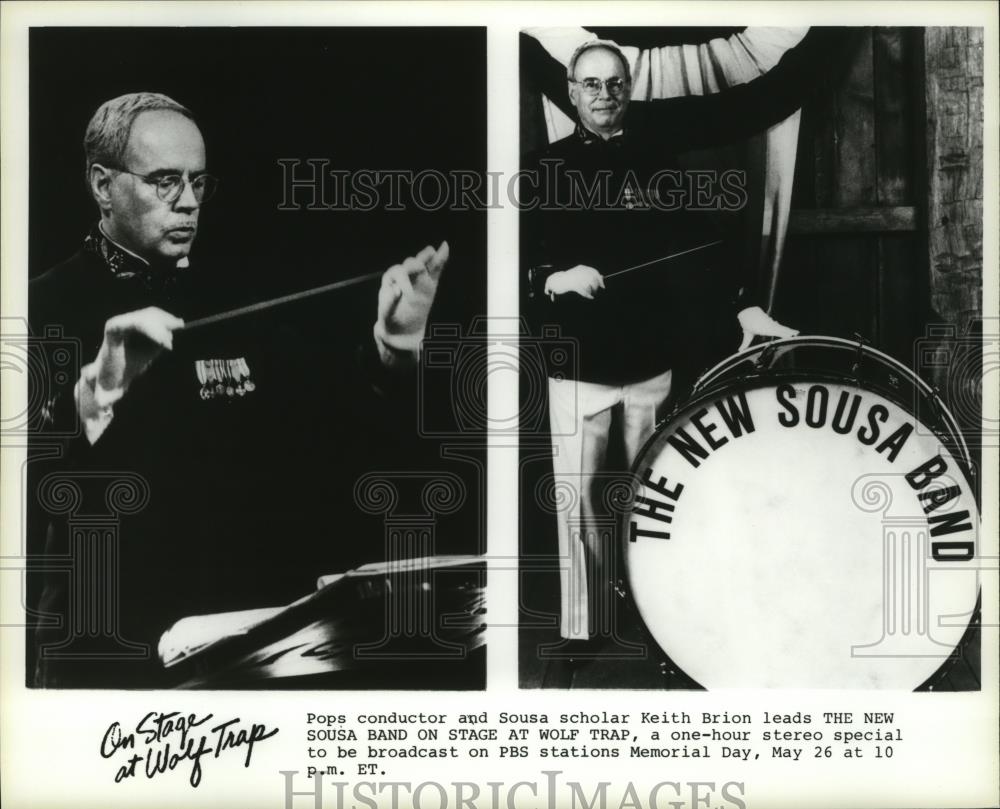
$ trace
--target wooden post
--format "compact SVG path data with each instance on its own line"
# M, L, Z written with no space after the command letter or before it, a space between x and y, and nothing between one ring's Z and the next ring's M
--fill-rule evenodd
M925 30L928 191L928 240L931 304L944 323L955 325L959 333L964 333L972 321L982 317L983 157L983 32L982 28L930 27Z
M982 347L970 326L981 326L983 298L983 28L944 27L924 30L927 167L928 178L927 235L930 299L936 321L929 345L939 338L931 367L920 361L953 412L968 441L974 466L979 464L982 387Z

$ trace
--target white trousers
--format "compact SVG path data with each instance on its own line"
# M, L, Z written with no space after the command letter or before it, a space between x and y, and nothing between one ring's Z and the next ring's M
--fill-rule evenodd
M550 424L552 436L555 483L559 490L573 492L570 505L558 512L561 600L560 633L566 639L585 639L601 630L600 617L593 614L605 605L604 617L610 614L611 587L609 554L616 550L608 543L608 531L598 526L595 498L601 484L600 473L607 472L606 461L613 407L623 406L622 427L627 463L631 465L645 442L653 433L659 412L671 391L672 373L668 371L653 378L629 385L615 386L564 379L548 378Z

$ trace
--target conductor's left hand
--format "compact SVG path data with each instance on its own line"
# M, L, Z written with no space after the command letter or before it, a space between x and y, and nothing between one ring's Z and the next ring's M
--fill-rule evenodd
M449 247L446 240L436 249L428 245L415 256L406 258L403 262L390 268L384 273L378 297L378 317L374 327L374 336L381 360L386 367L414 363L418 356L441 273L449 258Z

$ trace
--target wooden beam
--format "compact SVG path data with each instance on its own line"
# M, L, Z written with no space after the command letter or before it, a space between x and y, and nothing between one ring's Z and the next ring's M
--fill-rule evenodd
M928 27L924 33L926 72L926 160L928 169L927 240L930 298L935 325L953 327L959 335L973 335L983 316L983 244L984 28ZM975 439L968 442L976 466L984 450L978 432L982 421L982 397L983 379L978 359L967 364L968 355L941 341L947 360L927 370L964 431Z
M915 208L911 206L887 206L883 207L865 207L810 209L797 209L790 212L789 234L823 234L879 232L912 232L917 230L917 218Z
M926 136L929 177L928 224L931 301L933 308L947 323L956 324L963 331L975 320L982 317L983 254L983 76L983 28L940 27L925 29L926 75Z

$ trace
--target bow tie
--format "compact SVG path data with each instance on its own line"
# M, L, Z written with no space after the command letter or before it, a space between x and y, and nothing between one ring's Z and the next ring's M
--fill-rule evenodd
M592 146L601 146L611 148L618 148L623 145L625 138L624 130L621 130L607 139L602 138L589 130L580 124L576 125L576 135L585 145Z

